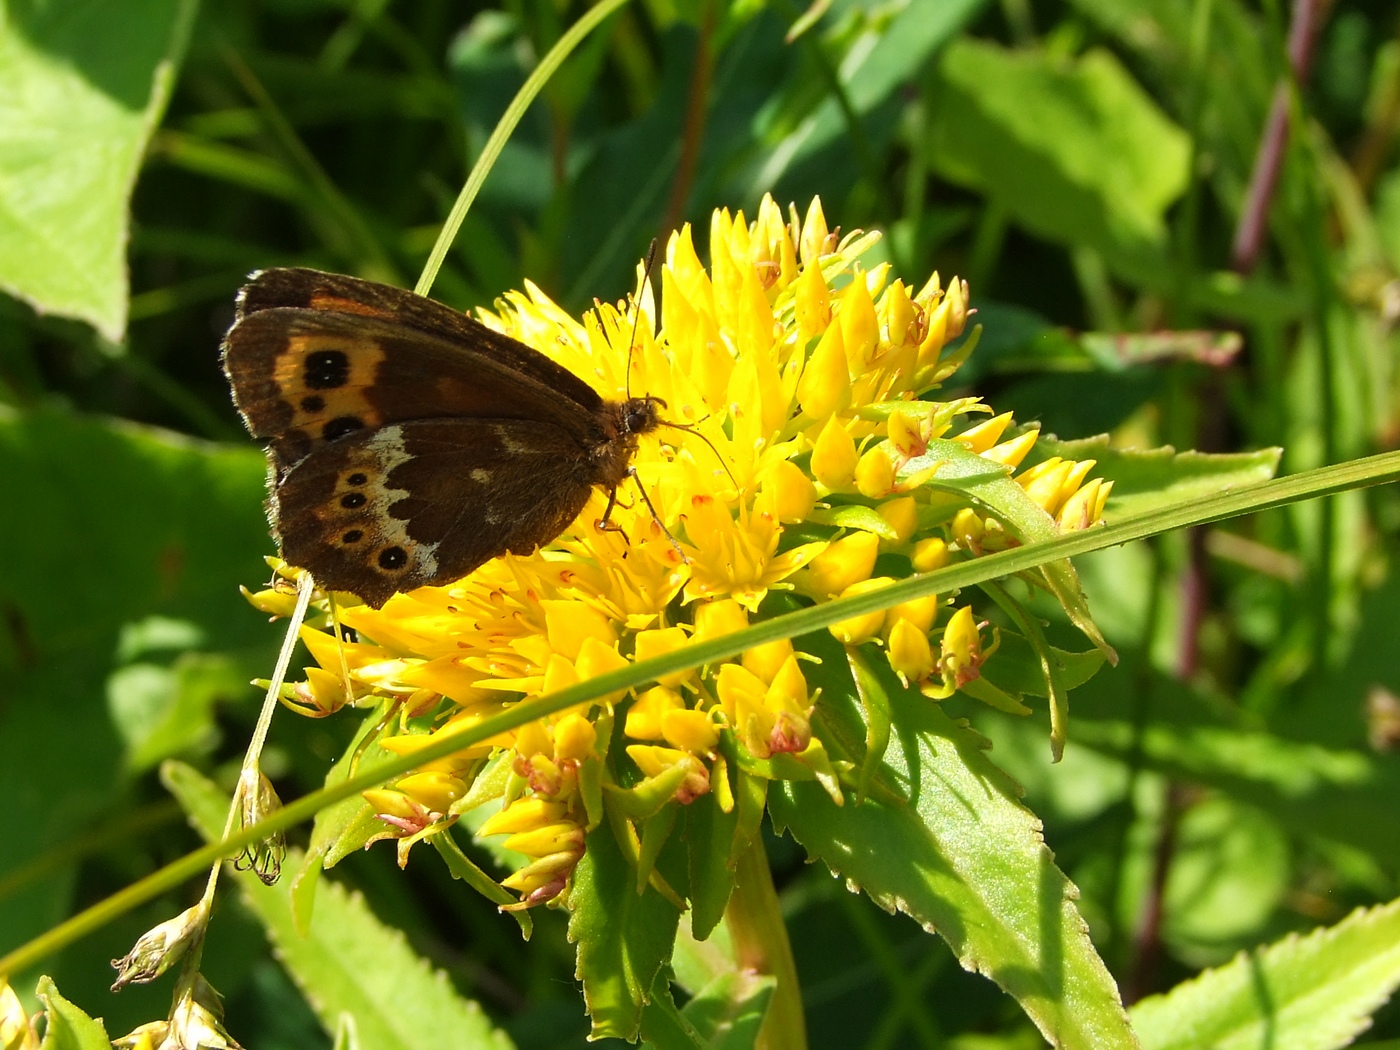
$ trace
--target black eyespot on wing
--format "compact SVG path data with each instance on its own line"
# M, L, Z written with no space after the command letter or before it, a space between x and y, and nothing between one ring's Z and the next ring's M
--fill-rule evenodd
M348 475L345 479L346 483L353 486L360 486L366 484L368 480L367 474L358 471Z
M302 398L300 402L300 406L303 411L310 414L320 413L325 407L325 399L319 395L309 395Z
M364 427L364 423L360 418L353 416L341 416L327 422L322 429L322 435L325 440L332 441L345 436Z
M345 532L341 538L342 542L347 545L351 545L360 541L363 536L362 530L358 529L352 529Z
M348 357L344 351L336 350L323 350L308 354L304 361L303 374L305 385L313 389L334 389L344 386L349 378L350 366Z
M341 498L340 503L341 507L348 509L356 509L363 506L367 503L367 498L363 493L353 492L345 495Z
M391 546L382 550L378 557L378 563L381 568L387 571L396 571L402 569L408 562L407 552L400 546Z

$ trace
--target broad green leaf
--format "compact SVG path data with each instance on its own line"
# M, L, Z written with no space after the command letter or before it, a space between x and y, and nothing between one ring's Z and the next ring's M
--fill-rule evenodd
M1097 462L1090 476L1103 478L1115 483L1105 516L1121 518L1232 489L1247 487L1272 478L1276 473L1282 449L1268 448L1253 452L1221 454L1204 453L1191 450L1180 452L1169 446L1146 450L1111 448L1108 435L1067 441L1043 434L1027 458L1026 466L1053 456L1079 460L1092 458Z
M101 0L80 4L12 0L0 9L0 288L30 303L36 310L84 320L111 342L121 341L126 327L128 290L126 256L129 199L147 141L164 110L197 6L195 0Z
M110 1050L110 1043L101 1019L91 1018L63 997L51 979L44 977L39 982L37 993L45 1006L46 1030L39 1050Z
M88 418L55 409L22 414L0 409L0 471L17 498L0 501L0 546L14 553L0 573L0 601L8 626L0 634L0 793L8 807L6 842L0 853L0 878L33 863L47 864L43 878L29 878L0 906L0 944L17 945L59 921L67 912L74 859L51 859L119 801L123 767L138 763L143 744L126 755L106 697L108 677L129 660L147 662L157 650L167 662L182 646L206 639L223 651L189 654L192 686L197 665L243 663L242 684L269 660L277 632L250 612L236 587L265 573L259 554L273 549L260 506L266 473L262 455L251 449L221 448L155 429ZM193 742L162 716L149 726L154 736L141 735L156 751ZM233 697L252 695L241 683Z
M1359 909L1335 926L1316 930L1304 937L1294 935L1202 974L1167 993L1142 1000L1129 1011L1146 1050L1264 1050L1328 1050L1345 1046L1370 1025L1370 1015L1388 1000L1400 982L1400 900L1370 909Z
M948 48L941 66L943 89L933 131L933 163L938 172L957 184L982 192L1031 232L1062 244L1093 246L1137 280L1165 280L1165 210L1187 187L1189 147L1186 135L1164 115L1120 63L1108 51L1092 50L1073 62L1043 51L1011 51L984 41L962 38Z
M932 54L945 45L983 5L982 0L905 0L888 20L872 21L857 40L850 43L837 73L850 113L865 118L903 84L917 78ZM841 101L829 95L795 128L771 146L745 189L743 198L756 200L779 183L795 167L824 149L834 146L850 150L850 126Z
M341 1031L345 1014L351 1015L360 1046L391 1050L510 1050L513 1044L506 1034L493 1026L476 1002L460 997L445 978L409 947L401 931L381 924L361 898L328 879L320 886L316 909L305 936L298 931L292 910L292 889L287 879L267 888L251 871L235 872L246 906L260 919L281 960L305 994L327 1032ZM206 839L220 835L229 798L191 768L171 761L161 769L165 784L179 800ZM295 867L301 858L291 855L288 867Z
M570 897L569 939L577 945L576 977L583 982L583 993L592 1025L592 1039L609 1036L635 1041L640 1029L643 1008L650 998L652 986L663 964L669 959L679 919L678 910L651 886L637 893L635 873L618 847L611 822L605 820L587 838L587 851L574 873Z
M985 974L1013 996L1054 1046L1096 1048L1137 1046L1112 979L1095 951L1074 902L1078 892L1054 863L1036 817L1019 803L1016 786L987 759L982 739L946 716L938 705L906 690L889 674L885 679L894 717L894 734L873 788L863 802L848 793L844 807L834 807L822 789L811 783L775 783L769 800L775 826L786 826L809 853L888 910L900 910L945 938L964 967ZM824 692L813 722L831 755L859 760L865 731L846 689ZM840 653L822 654L825 665L838 666Z

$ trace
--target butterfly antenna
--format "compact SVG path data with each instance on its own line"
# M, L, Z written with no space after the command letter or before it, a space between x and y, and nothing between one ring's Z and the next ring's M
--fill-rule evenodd
M694 426L660 420L659 425L684 431L697 437L708 446L715 455L731 481L737 490L741 486L724 457L710 439Z
M630 385L633 358L636 348L636 337L641 309L641 298L650 277L657 250L657 241L654 237L651 242L646 256L642 278L634 301L635 305L633 326L629 342L629 349L625 379L625 397L630 400Z

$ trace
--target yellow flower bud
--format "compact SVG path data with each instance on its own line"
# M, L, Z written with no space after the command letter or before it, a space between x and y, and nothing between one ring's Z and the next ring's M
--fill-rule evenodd
M566 803L544 800L531 795L516 800L487 819L477 831L477 837L486 837L499 834L510 834L557 822L564 818L568 810Z
M635 659L641 661L671 653L685 646L689 642L685 633L679 626L638 632L635 638ZM661 685L677 687L694 676L692 671L685 671L661 677L657 680Z
M554 728L554 738L555 758L560 761L571 760L580 761L593 754L596 743L597 733L592 722L579 714L569 713L562 716Z
M584 832L578 825L567 820L524 830L511 835L500 845L504 848L533 857L543 857L567 851L581 851L584 841Z
M755 647L744 652L741 658L741 665L764 681L771 682L784 663L793 654L793 647L789 638L780 640Z
M936 665L926 632L907 619L898 619L890 632L887 655L890 665L905 684L921 681L929 676Z
M1095 478L1074 493L1060 511L1057 520L1061 528L1068 531L1086 528L1095 523L1101 518L1104 506L1113 486L1113 482L1105 482L1100 478Z
M939 597L935 594L899 604L886 610L884 629L891 633L898 622L909 622L925 634L931 629L939 607Z
M783 663L774 676L765 695L765 703L771 709L806 716L809 708L809 696L806 679L802 672L796 654L792 654Z
M896 543L902 545L910 540L918 527L917 503L913 497L907 496L887 501L875 509L896 533Z
M828 628L831 634L848 646L855 646L875 636L884 624L886 610L876 610L833 624ZM839 596L843 598L866 593L886 587L894 581L886 577L874 577L856 583L845 589Z
M850 403L851 391L847 354L844 346L842 328L832 324L825 332L804 368L797 390L798 402L805 413L815 419L824 418L842 410Z
M810 478L789 460L780 460L765 471L761 485L763 492L771 495L771 510L781 523L794 523L805 520L810 514L816 502L817 492Z
M545 600L540 602L545 615L546 634L553 649L571 660L576 659L586 638L594 638L612 646L618 639L609 619L598 609L582 601L572 600Z
M694 614L695 622L694 639L699 640L708 640L739 631L747 627L749 623L747 610L737 602L731 599L722 599L703 603L697 606Z
M656 740L664 738L663 719L668 712L684 710L685 705L681 695L674 690L663 686L657 686L642 692L628 710L624 726L625 734L633 739L644 740Z
M917 316L915 307L902 280L895 280L881 299L879 312L888 333L888 341L891 346L903 346L915 331Z
M1037 441L1039 434L1038 428L1032 428L1009 440L993 447L982 453L983 457L1013 468L1019 465Z
M822 255L829 253L832 249L829 230L819 199L814 197L802 222L799 240L800 248L800 257L804 265L815 265Z
M798 325L800 345L805 345L807 341L827 330L831 317L830 294L819 265L803 266L795 284L794 293L795 317Z
M558 653L550 654L544 670L542 689L543 693L548 695L573 685L580 680L573 663Z
M810 462L812 476L831 492L848 491L852 488L858 461L857 449L853 437L834 414L827 420L814 444Z
M397 790L433 813L446 813L452 804L465 794L467 786L461 779L444 772L418 772L402 778L394 785Z
M878 355L879 347L879 324L864 273L857 270L853 279L846 287L840 301L840 309L837 316L843 339L847 363L852 375L859 375L867 371Z
M1013 414L1008 412L987 420L957 435L954 439L965 446L971 451L978 454L984 454L995 445L1012 420Z
M953 616L945 629L941 645L941 662L945 678L956 688L960 688L968 682L980 676L980 667L983 660L980 631L969 606L962 606Z
M701 754L709 752L718 744L720 729L705 712L693 709L667 710L662 716L663 738L673 747L693 753Z
M871 533L856 531L832 543L812 560L801 580L804 591L822 599L837 594L857 582L868 578L873 570L879 546L878 537Z
M889 495L894 486L894 467L882 445L875 445L866 451L859 460L855 472L855 483L858 491L869 498L878 499Z
M893 411L887 421L887 433L890 440L902 455L909 457L922 455L927 449L927 437L923 432L919 420L902 410Z
M986 524L978 513L971 508L965 508L958 511L951 522L950 529L955 540L963 550L976 551L980 549L981 541L986 529Z
M914 569L918 572L931 572L948 564L950 557L947 543L941 538L935 537L922 540L915 544L911 559Z
M578 680L587 680L628 666L628 661L619 653L613 643L606 643L593 635L583 641L576 663ZM625 691L614 691L592 701L586 705L614 703L621 699Z

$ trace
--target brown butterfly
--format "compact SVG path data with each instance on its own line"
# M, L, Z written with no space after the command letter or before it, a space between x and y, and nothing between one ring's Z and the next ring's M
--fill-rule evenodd
M562 532L580 513L595 485L613 491L628 476L638 437L660 426L655 396L607 400L574 374L535 350L440 303L401 289L342 275L290 267L256 272L238 295L236 318L224 341L222 360L237 406L252 436L266 442L270 463L269 517L287 563L308 570L319 587L353 593L377 609L395 593L456 580L503 552L528 553Z

